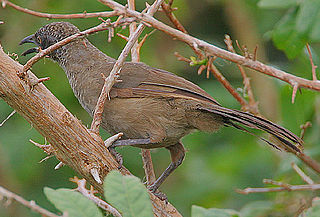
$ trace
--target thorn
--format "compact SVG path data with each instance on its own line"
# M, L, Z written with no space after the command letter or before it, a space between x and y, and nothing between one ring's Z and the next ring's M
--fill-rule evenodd
M129 38L119 33L117 33L115 34L126 41L128 41Z
M64 163L60 162L53 168L56 170L60 169L63 165L64 167Z
M90 172L95 181L99 184L102 184L102 182L99 176L98 169L97 168L94 168L90 169Z
M117 19L115 23L114 22L114 27L117 27L120 21L124 16L122 15L120 15Z
M11 117L17 112L14 110L0 123L0 127L2 127L5 122L9 119L11 118L9 117Z
M205 65L201 65L198 70L198 75L201 75L202 71L207 68L206 67Z
M123 137L123 133L120 132L120 133L114 135L110 137L104 141L105 146L108 148L112 145L112 143L121 138L122 135Z
M49 155L39 161L38 163L41 163L45 161L54 156L55 155Z
M5 8L7 3L7 1L6 0L2 0L2 7Z
M37 83L38 82L37 84L42 83L42 82L50 80L50 77L46 77L38 79Z
M49 155L51 155L53 152L54 151L51 145L43 145L33 141L33 140L30 139L29 142L33 143L34 145L40 148L46 153Z
M295 99L297 91L299 87L300 86L296 83L293 84L292 100L292 104L294 104Z

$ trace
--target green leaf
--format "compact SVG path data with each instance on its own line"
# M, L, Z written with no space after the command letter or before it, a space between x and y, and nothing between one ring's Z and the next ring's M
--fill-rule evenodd
M302 2L300 8L297 15L296 25L296 29L299 34L307 35L311 30L316 20L317 16L319 12L320 6L320 1L318 0L305 0L303 1Z
M84 197L84 196L77 192L73 191L69 189L59 189L55 190L47 187L45 187L44 192L47 197L51 203L55 205L56 208L63 212L67 212L68 213L68 217L101 217L103 216L99 209L94 203L94 202Z
M205 208L194 205L192 207L192 217L238 217L240 216L238 212L234 210L228 209L219 209L215 208L205 209Z
M300 54L302 50L306 43L306 41L305 37L301 35L296 31L295 26L296 26L295 22L297 11L298 10L289 10L289 11L277 24L272 34L273 41L275 45L278 49L282 50L286 53L287 57L291 59L295 57L299 54Z
M269 213L270 215L270 210L273 208L274 204L273 202L269 201L255 201L245 205L240 211L241 215L241 217L245 217L268 216Z
M320 215L320 201L313 201L313 204L311 208L306 211L306 212L301 214L299 217L319 217Z
M258 6L262 8L271 9L278 9L289 8L289 7L297 5L297 0L261 0L258 2Z
M119 172L115 171L111 171L105 179L104 186L104 194L106 199L110 203L122 213L123 217L152 217L153 215L151 203L147 190L137 177L131 176L122 176Z

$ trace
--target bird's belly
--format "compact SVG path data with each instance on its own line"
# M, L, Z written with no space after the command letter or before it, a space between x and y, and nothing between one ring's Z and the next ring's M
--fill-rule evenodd
M153 148L164 147L176 144L181 138L192 131L192 130L186 117L186 113L185 109L173 106L167 99L155 98L116 98L106 102L102 123L102 127L107 131L112 134L120 132L124 134L123 139L146 138L150 138L154 144L137 146L143 148Z

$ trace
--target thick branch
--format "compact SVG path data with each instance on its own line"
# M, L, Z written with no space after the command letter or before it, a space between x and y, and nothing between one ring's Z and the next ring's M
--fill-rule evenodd
M320 81L313 81L298 77L281 70L275 68L264 64L258 61L250 59L234 53L225 50L217 47L208 43L204 41L191 36L167 25L146 14L139 13L139 12L128 9L122 5L112 0L99 0L99 1L115 10L117 10L123 14L130 16L135 17L149 24L155 28L173 37L186 43L190 46L194 48L199 48L205 51L207 55L216 56L233 62L238 64L255 70L268 75L272 76L288 83L291 85L297 83L299 87L303 87L315 90L320 91Z
M23 66L6 55L1 48L0 51L0 97L21 115L49 142L53 149L54 154L59 160L73 169L88 181L102 194L103 192L103 187L101 183L97 183L92 176L90 171L93 169L98 170L101 180L112 170L117 170L119 165L105 147L103 142L100 137L93 138L89 130L64 107L58 100L42 83L35 86L30 91L30 86L23 80L18 77L17 72L21 71ZM150 193L150 197L154 206L161 207L160 212L172 213L172 216L181 216L173 206L162 201L154 195ZM130 173L126 168L122 167L120 171L123 175L129 175ZM38 80L29 70L26 77Z

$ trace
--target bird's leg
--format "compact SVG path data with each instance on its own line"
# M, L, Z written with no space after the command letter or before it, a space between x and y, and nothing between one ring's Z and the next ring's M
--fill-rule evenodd
M154 193L157 194L159 193L159 196L157 195L161 200L163 195L165 196L165 195L160 192L157 192L157 191L160 186L171 173L181 164L184 158L185 154L185 150L183 145L180 141L176 144L168 147L165 147L170 151L171 157L171 161L172 161L168 167L161 175L156 181L155 183L149 186L148 187L149 190ZM166 199L166 197L165 198L162 199Z
M146 138L148 139L135 139L119 140L115 141L112 145L108 147L108 149L110 152L115 158L119 164L119 169L121 168L123 163L123 159L120 153L118 153L115 149L116 147L125 146L130 146L139 145L150 144L152 143L150 138Z

